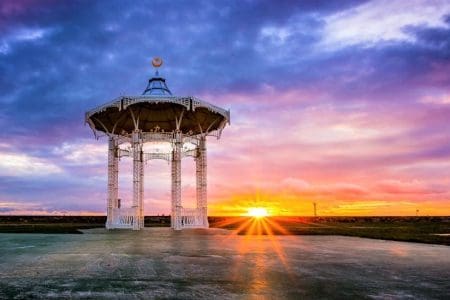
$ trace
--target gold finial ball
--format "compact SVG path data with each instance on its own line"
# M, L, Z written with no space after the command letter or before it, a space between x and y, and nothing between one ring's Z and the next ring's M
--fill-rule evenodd
M158 57L154 57L152 60L152 63L153 67L157 68L161 66L163 63L163 62L162 58Z

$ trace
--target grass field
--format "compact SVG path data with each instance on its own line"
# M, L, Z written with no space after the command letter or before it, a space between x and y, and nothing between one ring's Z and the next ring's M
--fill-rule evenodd
M232 230L241 235L339 235L411 242L450 245L450 217L316 217L268 217L259 219L248 217L209 217L210 227ZM5 233L65 233L80 234L82 229L104 227L106 218L101 216L0 216L0 232ZM170 226L170 216L146 216L145 221L145 227L163 227Z
M253 219L244 217L240 218L217 218L213 218L210 223L212 227L219 227L234 230L239 234L260 234L289 235L333 235L350 236L379 239L437 244L450 245L450 217L319 217L315 218L307 217L271 217L259 219Z

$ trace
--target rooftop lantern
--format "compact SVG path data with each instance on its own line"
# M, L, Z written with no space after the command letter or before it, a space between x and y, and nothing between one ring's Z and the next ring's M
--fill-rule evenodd
M172 189L171 198L171 227L176 230L184 228L208 228L207 209L207 163L206 142L207 136L214 136L219 139L225 126L230 123L230 111L216 106L192 96L174 96L168 87L164 78L159 75L158 69L162 66L163 62L161 58L157 57L152 60L152 64L155 69L155 75L149 81L147 86L142 95L138 96L120 96L112 101L86 112L85 121L92 129L96 138L106 135L109 141L108 154L108 177L107 216L106 229L123 228L138 230L144 227L143 199L144 195L144 163L152 159L162 159L168 161L171 165ZM192 208L183 207L181 196L181 158L190 156L195 158L196 166L196 207ZM118 193L119 157L130 157L133 161L133 195L131 207L124 207L119 204ZM150 142L169 143L168 151L144 151L143 145ZM129 142L129 147L124 149L118 146Z

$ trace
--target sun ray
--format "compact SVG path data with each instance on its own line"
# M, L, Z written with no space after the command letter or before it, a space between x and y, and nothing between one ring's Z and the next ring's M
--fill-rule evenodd
M247 218L243 217L227 217L227 218L221 221L214 224L214 227L225 228L228 226L233 225L237 223L242 222Z
M234 234L238 235L239 234L243 231L247 229L248 229L249 225L251 225L251 224L253 220L251 218L249 219L244 222L238 227L234 230Z
M251 221L251 225L248 229L246 233L248 235L255 235L257 231L257 219L253 217L252 219L251 217L252 223Z
M279 224L276 220L273 220L269 218L265 218L266 222L273 228L275 229L279 232L284 235L291 235L292 233L284 227Z
M287 260L287 258L283 248L279 242L277 238L273 233L272 229L271 229L269 224L266 219L262 219L261 221L262 225L265 229L268 237L271 242L272 246L280 261L284 267L290 279L292 280L290 268L290 266Z

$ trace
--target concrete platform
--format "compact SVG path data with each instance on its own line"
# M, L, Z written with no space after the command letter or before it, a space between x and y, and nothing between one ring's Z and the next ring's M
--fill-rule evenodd
M330 236L237 236L221 229L173 231L167 228L150 228L140 232L124 231L88 230L82 235L60 234L0 234L0 298L31 298L148 299L156 298L187 299L314 299L327 298L344 299L361 298L384 299L444 299L450 295L450 247L444 246L363 239L359 238Z

